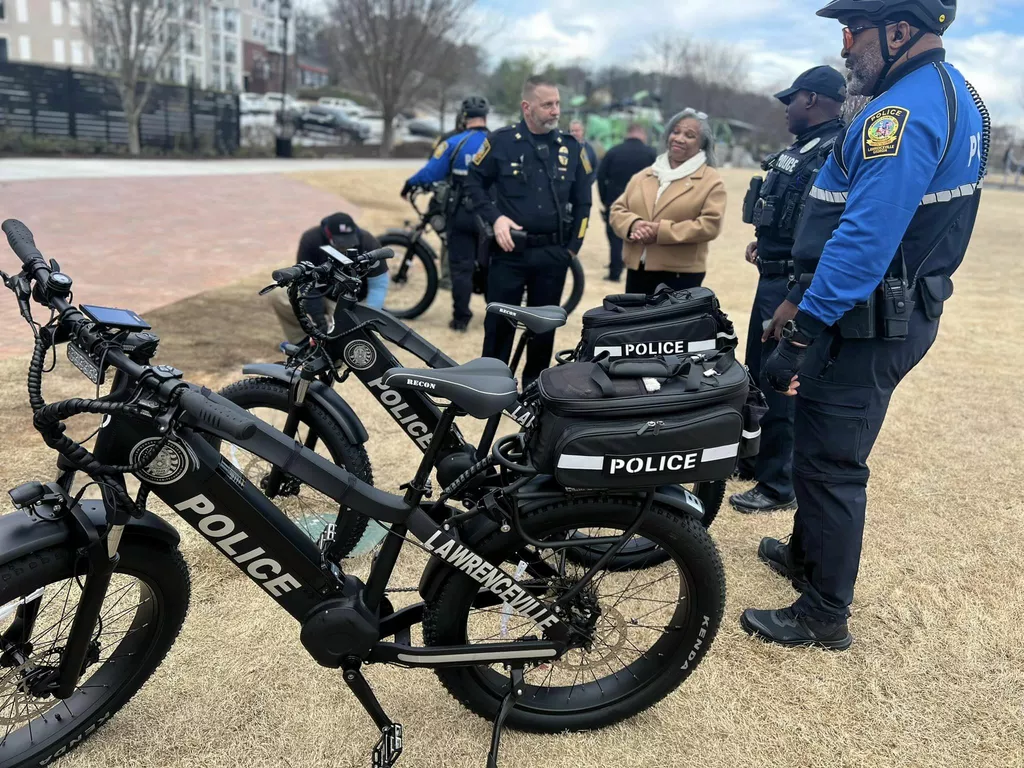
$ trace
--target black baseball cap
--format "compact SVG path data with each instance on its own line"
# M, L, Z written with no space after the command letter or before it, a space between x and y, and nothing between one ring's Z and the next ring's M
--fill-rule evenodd
M787 105L794 95L799 91L803 90L813 92L832 99L841 103L845 101L846 95L846 79L838 70L830 66L823 65L809 69L798 76L790 88L775 94L775 98Z

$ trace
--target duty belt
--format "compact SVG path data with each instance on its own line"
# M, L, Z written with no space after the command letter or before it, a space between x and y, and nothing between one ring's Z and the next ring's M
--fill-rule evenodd
M794 264L793 260L778 261L765 261L758 259L756 263L759 272L762 277L781 276L789 277L793 274Z
M532 248L543 247L562 244L562 239L559 233L553 233L537 234L529 233L525 239L525 247Z

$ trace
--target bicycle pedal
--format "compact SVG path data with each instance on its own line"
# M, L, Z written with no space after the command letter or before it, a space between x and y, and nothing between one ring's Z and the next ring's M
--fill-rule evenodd
M381 737L374 749L372 759L372 768L392 768L402 754L403 746L402 725L393 723L382 729Z

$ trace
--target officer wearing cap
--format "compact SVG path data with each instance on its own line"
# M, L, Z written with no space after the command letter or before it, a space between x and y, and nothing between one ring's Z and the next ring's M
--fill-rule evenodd
M323 264L329 257L321 250L323 246L330 245L343 253L352 248L363 254L381 247L379 241L368 231L358 227L350 214L337 212L322 219L318 226L306 230L301 237L295 263L308 262L315 265ZM274 291L269 295L272 307L289 343L300 344L305 338L305 334L295 316L286 291ZM366 280L361 298L369 307L381 308L386 298L390 279L386 262L380 261L372 268ZM310 318L321 329L328 330L331 326L336 303L315 292L301 303Z
M952 295L952 276L964 257L975 222L987 162L989 122L984 104L962 75L944 60L941 36L955 19L956 0L834 0L817 14L842 22L849 96L866 95L874 98L855 118L814 181L805 211L798 225L793 252L796 279L789 300L797 309L791 320L781 307L770 328L783 336L764 366L762 376L775 390L796 396L794 478L798 507L789 544L763 539L758 556L803 592L794 605L781 610L745 610L740 621L745 630L775 643L845 649L853 641L846 625L859 566L866 507L867 461L897 384L926 354L936 337L944 302Z
M465 332L472 317L469 306L472 293L472 280L477 251L478 233L476 221L463 198L468 165L486 139L489 104L483 96L471 96L463 101L458 120L465 128L437 142L430 161L404 184L401 194L404 199L414 187L425 187L446 181L443 209L453 304L453 318L448 326L454 330Z
M486 296L488 301L520 305L525 288L528 307L559 304L571 258L582 246L591 208L590 160L573 135L559 131L560 101L557 85L538 75L527 80L522 91L522 122L492 132L472 161L466 187L475 211L494 231ZM496 315L486 316L483 355L509 362L515 328ZM523 377L524 389L550 364L554 339L554 332L536 336L528 345ZM493 188L497 196L493 201L487 192Z
M825 161L842 129L840 114L846 93L846 82L842 74L830 66L817 66L801 74L789 88L774 95L785 105L789 131L797 137L796 142L785 150L770 156L761 164L768 176L754 178L744 201L743 220L754 225L756 240L746 248L746 259L757 266L760 275L750 319L745 359L752 377L765 392L769 410L761 422L761 441L758 456L740 461L738 471L741 478L757 480L754 488L730 497L731 505L742 513L761 513L792 509L796 504L792 481L793 438L792 434L793 400L773 391L760 379L761 363L775 349L776 341L764 332L776 309L786 299L793 270L792 253L794 232L814 175Z

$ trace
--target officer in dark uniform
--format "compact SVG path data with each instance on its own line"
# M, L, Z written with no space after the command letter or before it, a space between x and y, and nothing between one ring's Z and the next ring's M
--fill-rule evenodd
M730 496L731 505L742 513L771 512L796 507L792 481L792 424L794 404L792 399L772 390L760 379L761 363L775 349L775 338L764 337L765 327L787 295L792 274L793 235L814 175L829 155L842 128L840 114L846 91L845 77L830 66L819 66L800 74L790 88L774 95L785 105L789 131L797 137L796 142L784 151L770 156L761 164L767 178L755 177L744 201L743 216L745 223L754 224L756 240L748 245L745 257L757 266L760 275L749 324L745 359L751 374L765 392L769 410L761 423L762 433L759 454L739 462L738 473L742 479L755 479L758 485L748 491Z
M489 104L483 96L470 96L462 102L458 122L464 127L436 144L431 160L405 183L401 192L405 198L414 187L427 187L442 182L446 184L443 209L453 305L453 318L448 326L454 330L465 332L472 317L469 305L472 294L474 267L477 253L478 233L476 220L464 202L465 184L469 162L479 150L487 136L487 119ZM435 186L435 200L438 193Z
M609 272L605 279L614 282L619 282L624 265L622 256L623 242L615 233L608 222L609 218L608 213L612 205L623 193L631 178L637 173L653 165L657 154L654 148L647 144L647 133L645 127L637 122L629 126L625 140L607 151L597 170L598 193L603 206L602 216L606 224L606 232L610 247L610 257Z
M580 250L587 227L591 205L591 189L588 178L592 171L587 155L574 137L557 129L560 107L558 87L541 77L528 78L522 92L523 121L491 133L472 162L466 186L474 210L494 232L486 296L488 301L520 305L525 287L528 306L559 304L571 256ZM493 315L486 316L483 355L509 362L515 329L511 324ZM537 336L528 346L523 381L524 390L550 364L554 339L554 332ZM493 185L497 197L493 201L488 193Z
M976 219L987 162L990 125L984 103L959 72L946 62L940 37L955 19L956 0L835 0L817 14L842 21L849 96L864 95L875 97L855 118L817 176L798 226L793 252L796 280L789 300L798 309L791 320L785 307L776 312L770 330L781 330L782 339L763 367L763 376L776 390L796 395L794 477L798 507L789 544L764 538L758 555L803 593L793 606L780 610L745 610L740 621L745 630L775 643L845 649L853 641L846 625L859 566L865 515L868 460L895 387L926 354L936 337L944 302L952 295L952 276L964 257Z

